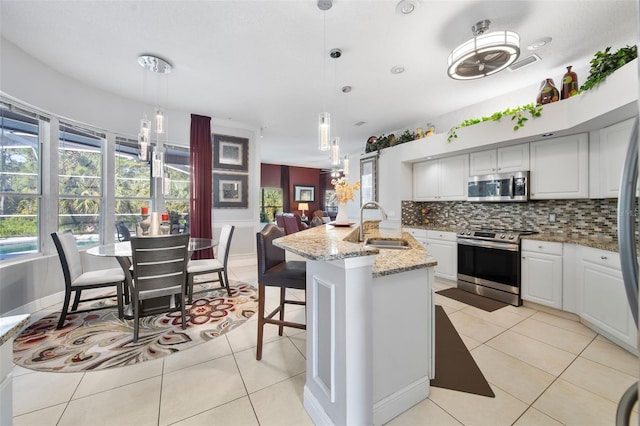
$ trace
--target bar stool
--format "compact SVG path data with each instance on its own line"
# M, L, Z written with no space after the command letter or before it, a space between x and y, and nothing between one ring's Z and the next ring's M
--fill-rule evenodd
M272 244L273 240L286 235L282 229L272 224L267 224L257 235L258 281L259 292L258 313L258 329L256 359L261 361L262 355L263 333L264 324L274 324L279 326L279 335L282 336L284 326L306 330L306 324L284 321L285 311L285 304L296 305L305 305L306 302L295 300L289 300L285 298L286 288L306 290L306 261L286 261L285 253L283 249L276 247ZM280 302L277 308L265 316L265 286L280 287ZM279 314L278 319L274 319L275 314Z

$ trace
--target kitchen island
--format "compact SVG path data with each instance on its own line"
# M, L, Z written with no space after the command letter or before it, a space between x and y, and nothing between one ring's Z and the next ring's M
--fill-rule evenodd
M383 424L427 397L429 393L429 381L434 372L433 341L434 314L432 289L433 268L437 263L409 233L377 229L377 221L365 222L365 238L392 239L401 238L408 242L407 249L377 249L358 242L359 228L325 225L288 235L274 241L274 245L307 258L307 341L306 382L304 392L304 406L315 424L358 425Z

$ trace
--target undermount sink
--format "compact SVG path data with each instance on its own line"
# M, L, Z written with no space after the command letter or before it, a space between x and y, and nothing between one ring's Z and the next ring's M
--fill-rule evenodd
M366 239L364 245L366 247L373 247L381 249L411 249L410 245L407 240L401 239L387 239L373 238L371 239Z

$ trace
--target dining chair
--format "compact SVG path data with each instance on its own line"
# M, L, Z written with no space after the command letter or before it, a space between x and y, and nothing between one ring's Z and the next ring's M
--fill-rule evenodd
M119 318L123 318L123 295L125 276L121 267L97 270L85 270L82 264L81 257L72 232L68 230L63 232L53 232L51 236L57 250L61 265L65 282L65 296L60 317L56 328L60 329L64 324L67 315L115 307L110 304L100 304L96 306L77 309L80 303L114 298L112 294L93 297L82 299L82 291L116 286L117 305ZM74 300L70 311L69 303L74 292Z
M123 241L129 241L131 237L130 231L129 230L125 224L121 221L120 221L115 224L117 233L118 241L122 242Z
M286 255L284 250L273 245L272 241L283 236L285 232L280 228L272 224L267 224L257 235L258 285L258 327L256 360L262 360L263 329L265 324L274 324L279 326L279 335L282 336L284 326L306 330L306 325L285 320L285 304L296 305L306 305L306 301L292 300L286 299L286 289L297 289L306 290L306 261L286 261ZM265 316L265 294L267 286L280 287L280 296L279 305L269 314ZM278 315L278 319L273 318Z
M133 342L137 342L139 333L139 321L141 316L145 316L181 310L182 329L186 328L184 296L186 283L186 267L188 259L189 234L181 234L173 235L149 237L131 237L131 243L133 266L133 277L130 288L134 325L134 335Z
M194 292L194 276L205 274L217 273L218 278L212 280L200 282L197 284L220 282L221 289L226 287L228 296L232 296L231 295L227 270L228 270L228 260L231 243L235 227L227 224L222 227L215 259L207 259L189 260L187 266L188 284L188 303L191 304ZM211 292L212 288L206 288L195 292L196 293Z
M275 218L277 226L283 229L285 229L284 213L282 212L280 212L275 214Z

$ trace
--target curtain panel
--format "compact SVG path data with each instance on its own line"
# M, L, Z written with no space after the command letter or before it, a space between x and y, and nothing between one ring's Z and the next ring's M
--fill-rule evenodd
M283 212L291 212L290 191L289 174L289 166L283 165L281 167L281 184L283 200Z
M212 238L212 148L211 125L211 117L191 114L190 143L190 233L192 237ZM213 259L213 248L194 252L192 259Z

